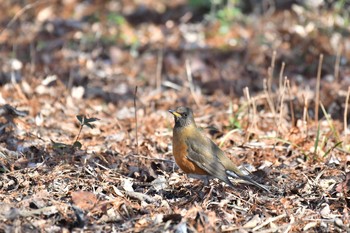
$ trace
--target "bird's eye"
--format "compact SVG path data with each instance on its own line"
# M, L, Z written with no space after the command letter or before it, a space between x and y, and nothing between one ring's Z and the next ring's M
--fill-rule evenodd
M187 117L187 113L183 113L182 115L183 117Z

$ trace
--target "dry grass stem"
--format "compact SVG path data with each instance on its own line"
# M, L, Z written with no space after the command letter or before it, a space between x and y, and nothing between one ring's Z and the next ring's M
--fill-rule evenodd
M309 104L308 99L308 95L306 94L307 95L303 95L304 99L303 117L302 124L303 126L304 138L307 138L308 134L308 102Z
M321 74L323 59L323 54L320 54L318 67L317 74L317 79L315 93L316 91L315 106L315 119L316 125L318 122L319 104L320 98L320 84Z
M186 59L185 62L187 78L188 79L190 91L196 105L199 106L199 101L197 95L196 95L194 86L193 81L192 71L189 59Z
M258 230L266 225L278 220L287 216L287 214L283 214L275 217L272 217L268 219L261 224L251 230L254 232Z
M135 125L135 129L136 145L136 154L139 154L139 150L138 135L138 126L137 109L137 103L136 105L137 93L138 88L136 85L134 93L134 109L135 113L134 111Z
M283 82L283 77L285 66L285 62L282 62L282 63L279 76L279 90L283 89L282 88Z
M220 139L219 147L222 147L225 142L229 137L230 135L234 133L239 131L239 129L234 129L232 130L231 130L223 136L221 140Z
M287 87L290 103L290 111L292 122L292 127L295 127L296 125L295 115L294 110L294 106L293 102L294 96L292 96L290 82L291 81L287 80Z
M247 117L248 115L247 121L248 119L247 125L247 129L249 129L250 124L251 126L250 111L251 113L250 106L251 108L250 102L249 89L250 88L246 87L244 88L243 89L243 94L245 98L247 101Z
M268 90L268 80L264 79L263 83L264 85L264 90L266 97L267 102L271 112L272 112L272 113L275 119L276 117L276 113L273 101L272 100L271 96Z
M273 51L271 62L271 64L269 68L268 69L268 78L267 83L269 95L270 94L272 93L272 89L273 75L275 67L276 53L276 51Z
M345 105L344 110L344 141L343 145L346 146L348 145L348 134L349 134L347 118L348 114L348 108L350 104L349 102L350 94L350 87L349 85L346 97Z
M162 77L163 58L164 56L164 50L163 48L158 50L158 56L156 70L156 89L159 90L161 89Z
M340 43L337 50L335 65L334 70L334 80L337 84L339 81L339 76L340 60L341 56L343 47L341 43Z
M246 140L247 142L250 137L251 131L256 131L257 127L257 122L256 117L257 119L256 107L255 103L254 98L251 98L250 95L249 88L247 87L245 87L243 91L244 93L244 95L248 102L248 116L247 133Z
M270 110L273 114L274 119L276 119L276 112L273 99L272 98L272 86L274 69L275 67L276 51L273 51L270 68L269 66L267 70L267 79L264 79L263 81L264 93L265 93L267 102L269 106Z
M284 128L283 125L284 127L283 120L283 116L284 100L285 94L287 86L287 82L288 80L286 76L285 78L282 91L281 93L280 104L279 116L278 131L281 134L283 132Z

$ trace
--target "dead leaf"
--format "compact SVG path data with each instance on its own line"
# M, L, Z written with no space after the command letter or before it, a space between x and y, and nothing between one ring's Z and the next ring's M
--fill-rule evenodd
M87 211L92 209L97 204L98 200L95 194L85 191L78 191L76 192L72 192L71 195L73 203L81 209Z

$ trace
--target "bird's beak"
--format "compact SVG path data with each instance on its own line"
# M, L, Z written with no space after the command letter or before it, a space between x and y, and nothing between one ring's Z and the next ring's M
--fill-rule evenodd
M181 114L180 114L174 110L170 110L168 111L176 117L176 118L180 118L181 116Z

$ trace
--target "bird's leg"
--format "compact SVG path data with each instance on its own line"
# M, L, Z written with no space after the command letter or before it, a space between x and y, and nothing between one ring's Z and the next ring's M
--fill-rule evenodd
M210 190L211 190L210 187L209 182L210 176L206 175L190 174L188 174L188 177L202 180L204 185L200 185L194 190L196 194L198 194L200 199L203 200L205 196L211 193ZM209 191L208 189L209 187Z
M208 186L209 186L209 176L204 176L203 178L203 182L205 187Z
M203 181L204 187L210 186L209 185L209 178L211 178L207 175L190 174L189 174L188 175L189 178L199 179Z

